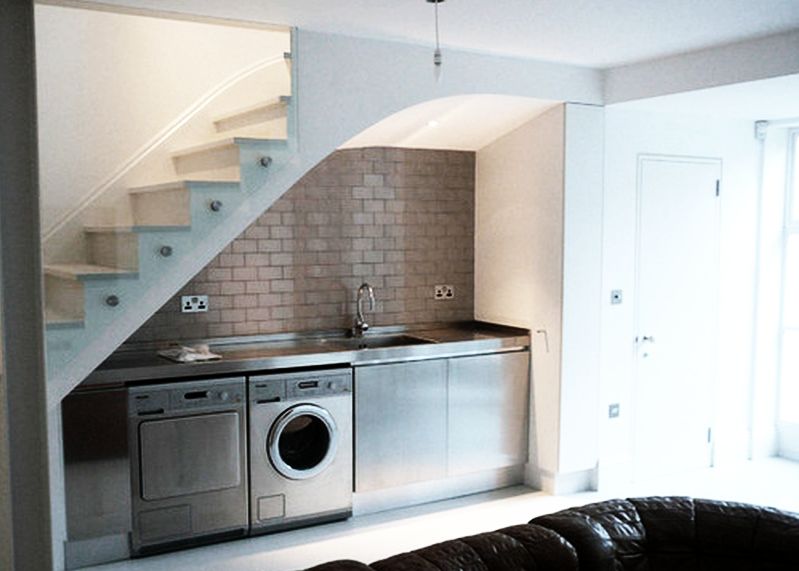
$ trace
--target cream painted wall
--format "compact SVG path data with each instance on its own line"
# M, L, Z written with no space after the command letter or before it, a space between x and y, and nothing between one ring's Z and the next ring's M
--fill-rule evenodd
M475 308L476 318L532 329L532 370L531 439L529 483L558 494L592 487L598 456L599 359L600 339L601 240L603 109L597 106L569 104L557 106L478 152L476 194Z
M67 212L85 196L105 181L157 134L197 100L237 71L289 49L288 33L268 30L130 15L38 4L35 11L36 25L42 230L45 234Z
M563 258L564 106L560 104L477 152L476 164L475 287L475 318L482 320L532 329L532 368L530 462L529 482L538 487L543 485L542 478L557 473L559 458L560 421L561 322Z
M603 273L601 298L608 301L612 289L623 289L625 297L621 306L602 302L601 411L614 401L621 404L621 416L611 420L602 414L600 425L600 486L626 482L630 475L633 431L633 382L635 283L636 195L637 158L640 153L709 157L722 159L720 280L719 305L720 312L718 422L715 434L718 464L746 458L748 446L749 401L756 233L758 150L751 122L671 114L645 110L627 110L623 104L606 108L605 150L605 188L603 220Z

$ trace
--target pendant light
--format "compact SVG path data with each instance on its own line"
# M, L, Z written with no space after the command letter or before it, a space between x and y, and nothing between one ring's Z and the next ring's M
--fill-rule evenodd
M437 82L441 81L442 69L442 57L439 38L439 28L438 5L446 0L425 0L429 3L433 3L435 10L435 48L433 57L434 69L434 77Z

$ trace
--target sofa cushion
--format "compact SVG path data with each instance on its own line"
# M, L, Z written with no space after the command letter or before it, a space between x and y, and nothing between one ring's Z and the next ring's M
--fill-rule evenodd
M307 571L522 571L578 571L577 552L565 539L553 531L536 525L524 524L506 528L496 531L443 542L411 552L399 554L373 563L369 566L350 560L335 561L314 567Z
M768 508L736 503L675 497L651 497L599 502L535 518L531 523L445 542L388 558L368 566L352 561L338 561L315 567L311 571L575 571L780 571L799 568L799 515Z
M594 571L768 571L780 569L799 569L799 516L774 509L736 503L675 497L652 497L607 501L574 508L536 518L532 522L549 528L561 535L574 546L577 552L581 570Z

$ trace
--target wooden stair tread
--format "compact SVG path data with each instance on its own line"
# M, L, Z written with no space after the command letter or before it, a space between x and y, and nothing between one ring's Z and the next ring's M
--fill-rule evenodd
M123 269L84 263L61 263L59 264L48 264L44 266L45 274L53 276L68 279L77 280L94 279L110 277L137 277L137 272Z
M134 187L128 189L128 194L141 194L153 192L154 193L166 191L181 190L186 190L190 185L207 186L228 186L232 184L240 184L240 179L232 177L228 180L212 180L190 179L184 179Z
M45 307L45 323L48 328L60 328L83 327L84 323L82 319L77 317L65 315L50 307Z
M281 95L252 105L231 111L216 117L213 121L216 124L224 122L237 117L254 113L276 107L285 107L290 103L291 97L286 95Z
M190 230L192 228L188 225L124 225L120 226L112 225L91 225L84 226L83 230L88 233L102 233L119 234L134 233L153 232Z
M171 153L172 158L178 158L198 153L224 149L231 147L235 147L240 144L253 143L265 143L270 142L287 143L287 139L283 139L248 137L232 137L228 136L220 139L180 149Z

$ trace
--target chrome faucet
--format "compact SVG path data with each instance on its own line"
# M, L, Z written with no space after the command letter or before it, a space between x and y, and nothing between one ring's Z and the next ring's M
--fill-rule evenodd
M364 317L362 305L364 294L368 295L369 303L369 311L374 311L375 307L375 297L373 287L369 284L365 282L357 289L357 300L356 304L357 310L352 331L353 337L362 337L364 333L368 330L369 326Z

